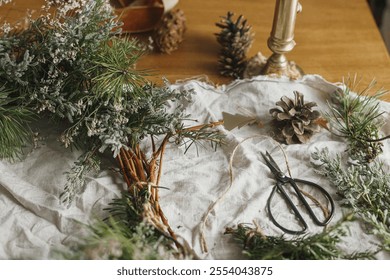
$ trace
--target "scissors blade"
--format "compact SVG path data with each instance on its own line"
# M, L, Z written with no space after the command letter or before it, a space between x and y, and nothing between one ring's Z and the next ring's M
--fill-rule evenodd
M262 151L261 153L264 159L265 160L267 165L275 176L281 176L279 175L283 174L278 166L274 160L271 156L267 150L265 155Z

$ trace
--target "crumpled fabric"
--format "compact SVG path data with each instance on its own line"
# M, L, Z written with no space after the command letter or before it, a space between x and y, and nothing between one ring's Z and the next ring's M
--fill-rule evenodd
M161 184L160 199L161 206L174 232L186 241L202 259L242 259L242 248L228 235L224 235L225 228L255 221L266 235L279 235L284 233L272 223L266 211L266 203L275 181L260 153L268 151L285 173L287 169L281 146L272 139L269 109L276 107L275 103L284 95L293 98L295 89L304 94L305 102L312 101L317 103L316 110L327 111L326 103L339 85L330 83L317 75L306 75L302 79L292 81L286 78L275 78L260 76L247 80L237 80L230 84L217 87L194 80L171 85L172 88L194 91L192 102L184 104L185 112L189 115L188 126L217 121L223 119L222 112L252 117L260 120L263 126L247 125L230 131L221 126L217 127L225 136L225 144L216 149L207 143L192 146L169 144L164 155ZM113 198L119 196L125 182L114 171L106 170L88 178L86 187L68 210L58 199L66 180L66 173L80 153L66 149L49 132L45 144L30 152L22 161L14 162L0 161L0 259L47 259L53 257L52 250L62 250L85 235L85 224L90 224L96 219L105 215L103 210ZM317 174L311 160L311 154L318 149L327 147L332 155L345 155L346 144L344 140L323 129L304 144L282 145L293 177L312 181L324 187L336 201L335 215L329 225L336 223L344 215L335 188L323 177ZM344 239L342 247L349 252L374 248L373 242L379 242L374 236L365 234L360 223L353 223L349 229L349 236ZM282 200L275 197L272 205L273 213L280 223L288 227L296 227L296 221L288 212ZM379 157L389 170L390 142L385 140L383 152ZM309 226L309 233L319 232L324 229L316 225L304 214ZM389 120L390 104L381 101L380 105L385 117ZM202 252L200 235L203 233L208 249L207 253ZM382 135L390 134L390 121L381 130ZM202 223L208 210L218 200L210 212L202 229ZM390 258L387 254L380 254L379 258Z

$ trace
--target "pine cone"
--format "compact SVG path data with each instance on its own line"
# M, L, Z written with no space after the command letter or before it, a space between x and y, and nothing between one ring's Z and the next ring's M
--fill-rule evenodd
M246 54L252 43L254 34L251 31L251 26L247 26L247 20L243 20L243 16L241 14L235 22L233 22L233 12L228 12L226 17L222 17L222 20L215 25L221 28L221 32L216 34L218 42L221 46L219 61L219 66L221 75L236 78L241 78L246 67Z
M169 54L174 51L178 49L179 45L183 40L186 29L186 18L183 11L179 9L174 11L170 11L164 15L155 31L154 36L154 40L158 48L161 52Z
M269 111L274 119L275 126L277 127L277 138L282 142L286 142L287 144L302 143L306 143L314 133L319 131L320 127L316 122L321 116L319 112L311 108L318 105L314 102L305 103L303 94L299 93L298 91L294 91L295 96L295 100L292 100L284 95L276 104L281 108L274 108Z

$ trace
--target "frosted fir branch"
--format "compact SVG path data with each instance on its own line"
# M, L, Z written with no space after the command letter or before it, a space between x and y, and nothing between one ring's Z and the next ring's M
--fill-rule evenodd
M86 177L92 173L98 171L100 167L100 160L95 156L96 150L94 149L91 151L87 152L80 156L78 160L74 164L70 171L66 173L67 177L67 180L63 191L60 196L60 201L69 208L71 205L75 197L84 189L86 182Z
M351 163L346 168L342 164L339 156L332 158L329 154L328 148L323 150L314 152L312 155L315 164L319 167L318 172L329 179L332 184L337 188L339 194L342 198L343 205L349 207L365 222L370 226L370 232L375 234L383 240L383 249L390 252L390 173L387 167L383 163L376 160L370 163Z
M38 18L29 20L29 25L24 31L12 32L1 37L0 60L0 79L8 80L10 84L15 83L14 88L20 95L24 95L28 103L40 113L47 111L54 113L60 118L66 117L71 121L78 111L74 106L83 96L87 82L90 78L88 70L94 62L90 59L114 36L120 31L120 24L112 12L106 8L107 1L100 0L90 1L66 1L56 10L61 12L62 6L67 9L75 8L74 3L79 2L78 12L65 16L59 12L55 15L45 14Z
M30 54L30 53L27 49L24 53L22 58L17 58L12 56L8 53L0 54L0 75L7 81L11 83L15 82L21 86L27 86L29 82L25 80L25 76L27 71L32 67L38 66L34 60L35 56Z

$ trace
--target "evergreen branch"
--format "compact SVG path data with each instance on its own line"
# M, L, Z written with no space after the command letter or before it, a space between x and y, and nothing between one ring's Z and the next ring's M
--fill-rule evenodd
M185 152L187 152L190 147L194 144L196 145L201 144L204 142L210 142L212 147L215 145L220 145L224 143L224 135L220 133L220 131L213 129L215 127L219 125L223 124L223 121L216 122L212 122L208 124L204 124L190 127L184 127L184 125L177 129L175 134L172 136L175 140L175 144L182 144L186 146Z
M128 92L123 88L124 86L132 88L132 93L142 93L142 91L138 90L139 85L145 83L146 71L135 70L136 63L143 54L144 50L140 44L135 39L114 37L109 42L102 44L100 51L91 59L92 67L88 69L87 74L92 77L93 89L98 96L107 99L113 98L116 100L123 98L124 93Z
M185 248L179 243L159 204L158 183L160 178L163 154L169 138L176 134L177 129L183 128L182 123L185 117L183 108L186 102L190 100L191 91L170 90L169 86L157 87L145 81L146 71L135 70L135 64L144 51L135 40L116 38L119 24L114 20L112 10L106 8L107 2L103 0L76 0L83 3L77 10L73 10L72 5L65 2L60 4L54 17L48 14L36 20L31 20L27 29L0 39L8 42L2 46L0 56L0 81L7 81L7 87L17 94L24 106L57 121L66 126L60 136L60 141L67 147L83 148L85 152L78 160L67 175L67 182L60 199L69 206L77 193L84 188L86 176L98 165L97 160L102 153L109 149L118 161L121 173L128 186L128 197L122 201L114 201L118 207L127 201L126 209L135 208L124 217L117 208L113 213L126 221L130 221L129 214L133 215L132 225L138 226L141 221L153 226L155 231L173 241L182 252ZM153 141L153 154L148 160L140 148L140 142L146 136L154 137L161 136L165 138L158 148ZM181 137L188 137L197 141L217 138L215 133L199 127L199 131L182 131ZM123 222L124 226L128 226L130 222Z
M329 178L330 182L337 188L339 194L343 199L343 205L351 208L363 221L369 225L369 231L375 234L383 240L383 250L390 251L390 220L389 216L390 208L390 173L381 162L375 161L371 163L364 163L352 164L347 168L343 168L340 157L331 158L327 149L322 149L324 150L313 152L312 157L320 167L319 173Z
M254 260L323 260L346 259L374 259L374 252L357 252L348 254L340 250L338 246L341 242L346 233L344 226L345 222L352 218L347 216L333 226L326 228L320 233L298 237L291 239L287 239L284 235L280 236L265 236L256 224L254 228L240 223L237 228L227 228L224 234L231 234L237 242L243 245L243 254Z
M60 201L68 207L70 207L76 195L80 193L84 189L86 181L86 177L92 172L99 170L100 164L100 160L96 157L96 153L97 149L95 148L90 151L86 152L80 156L71 169L67 174L67 179L66 183L64 187L64 191L60 195Z
M353 87L355 82L349 80L348 84L341 90L336 91L333 97L333 103L327 103L330 110L326 115L331 127L331 132L340 137L347 139L349 152L352 158L362 161L372 161L376 156L382 152L382 141L390 138L390 136L380 137L380 128L385 121L380 117L384 114L380 111L378 98L387 92L381 89L371 96L365 95L376 85L374 80L356 96L352 95L350 87Z
M69 251L60 253L60 255L66 259L117 260L144 260L167 259L173 259L176 257L175 252L168 240L156 234L155 229L149 225L142 222L138 223L132 228L121 222L114 219L110 219L106 222L100 221L89 227L89 235L81 242L72 246Z
M31 144L33 139L32 132L29 126L29 124L35 117L31 111L18 105L17 99L9 96L10 92L5 90L4 88L0 88L0 158L14 159L21 156L22 148L29 144Z

